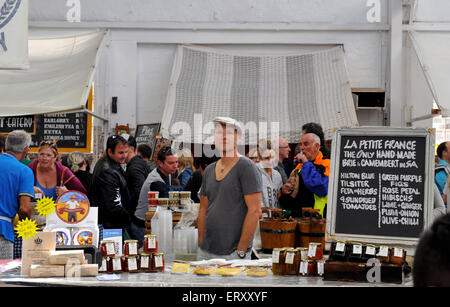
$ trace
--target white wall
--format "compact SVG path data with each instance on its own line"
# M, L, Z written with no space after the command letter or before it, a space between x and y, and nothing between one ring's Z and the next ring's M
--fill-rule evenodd
M139 124L160 121L163 110L176 45L181 43L205 45L213 47L258 53L271 52L299 52L335 45L344 45L346 63L352 87L385 88L390 79L388 73L389 39L389 13L388 0L381 0L381 22L370 23L367 19L367 14L371 8L367 6L367 0L216 0L81 0L81 23L68 23L65 16L71 8L66 6L66 1L58 0L30 1L30 28L57 30L70 29L79 31L99 27L110 28L109 42L102 59L95 81L96 110L109 119L109 128L114 128L116 123L123 124L129 123L132 128ZM383 125L383 118L378 111L357 111L361 125ZM110 105L113 95L118 97L118 114L110 114ZM100 126L102 121L95 120L95 125Z

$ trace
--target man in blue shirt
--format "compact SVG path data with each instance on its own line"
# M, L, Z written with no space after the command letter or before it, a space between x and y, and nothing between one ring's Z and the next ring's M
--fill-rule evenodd
M10 133L6 139L5 152L0 155L0 259L13 259L14 231L12 221L17 213L20 219L31 218L31 206L30 202L34 195L34 177L30 168L20 162L28 153L31 142L31 137L24 130L17 130Z
M447 178L450 172L450 142L443 142L438 146L437 150L437 154L441 160L435 168L435 182L438 187L439 191L441 195L443 194L443 190L445 186Z

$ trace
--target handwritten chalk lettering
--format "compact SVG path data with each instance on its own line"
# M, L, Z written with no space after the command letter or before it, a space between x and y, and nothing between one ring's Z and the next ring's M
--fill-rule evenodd
M354 151L350 152L348 151L344 151L344 158L356 158L356 153Z
M387 181L396 181L400 180L400 179L399 175L391 174L381 174L381 176L382 180Z
M420 183L422 183L423 177L422 179L422 175L400 175L400 176L399 180L404 181Z
M364 179L370 180L371 179L375 179L375 173L361 173L361 179L365 180Z
M390 186L393 187L406 187L410 186L408 184L408 182L396 181L392 181L394 182L390 182Z
M399 161L397 160L383 160L365 159L361 159L360 165L363 167L379 167L394 168L398 168L399 164Z
M381 209L381 214L385 216L398 216L398 210L394 209Z
M382 194L382 200L385 201L390 201L407 202L411 202L413 199L413 195L396 195L386 194Z
M341 180L341 186L344 187L366 187L370 188L369 182L367 180L363 181L353 181Z
M357 152L356 156L358 159L361 158L368 158L370 159L374 157L375 153L376 152L366 152L362 150L361 150Z
M387 149L409 150L412 151L416 150L416 142L415 140L411 140L407 141L406 140L402 141L394 140L386 140L384 144L384 148Z
M382 224L387 225L397 225L399 222L399 218L397 217L390 217L382 216L382 219L381 220Z
M423 209L422 204L418 203L410 203L400 202L402 203L398 204L399 207L404 210L417 210L422 211Z
M339 198L342 202L349 203L359 203L374 204L377 202L377 198L373 197L365 198L367 197L350 197L352 196L343 197L343 196Z
M405 217L412 217L417 218L421 215L420 214L419 212L414 210L415 211L411 210L400 210L399 213L400 216Z
M397 203L395 202L382 202L382 203L381 207L384 208L391 208L396 209L397 207Z
M359 144L359 148L362 149L382 149L383 147L382 140L360 140Z
M343 159L342 162L342 167L356 167L357 165L355 160L349 159Z
M344 149L354 149L352 148L357 149L358 147L358 146L356 142L356 141L353 140L351 144L350 143L349 144L350 140L347 140L346 145L345 143Z
M395 158L396 152L393 150L377 150L376 153L376 158L379 159L391 159Z
M362 204L344 203L342 203L342 206L344 210L356 210L373 211L377 211L377 207L376 205Z
M408 218L404 217L400 219L400 222L402 225L415 226L419 225L419 219L417 218Z
M341 186L340 191L340 193L346 195L350 195L354 194L359 195L377 195L378 193L378 189L376 188L354 188L356 189L348 188L342 188Z
M340 178L343 179L360 179L360 174L356 173L349 173L343 172L340 174Z

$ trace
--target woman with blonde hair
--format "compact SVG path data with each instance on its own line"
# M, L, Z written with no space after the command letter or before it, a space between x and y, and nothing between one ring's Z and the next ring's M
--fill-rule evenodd
M67 159L67 162L71 170L74 174L81 182L88 192L89 192L92 182L92 175L88 170L88 163L86 159L85 158L84 154L78 151L73 151L75 152L70 153Z
M73 173L58 160L58 150L56 141L41 141L38 151L38 158L27 166L32 169L34 176L35 193L40 193L44 196L49 197L56 201L57 198L65 192L69 190L75 190L86 194L87 192L83 185Z
M180 185L184 188L189 180L192 174L195 169L193 158L191 151L189 149L183 148L177 152L178 160L178 170L179 174L178 179L180 181Z

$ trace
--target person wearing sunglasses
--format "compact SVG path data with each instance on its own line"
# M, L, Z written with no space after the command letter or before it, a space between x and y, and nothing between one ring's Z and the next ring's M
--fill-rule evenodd
M55 141L41 141L38 151L38 158L27 166L32 169L34 176L35 193L41 194L40 196L51 197L55 202L59 196L70 190L75 190L85 194L88 192L78 178L73 174L69 168L63 165L58 159L58 149Z

